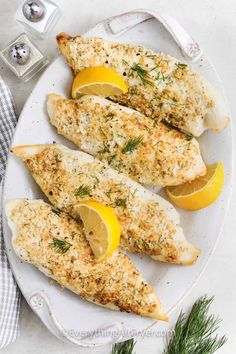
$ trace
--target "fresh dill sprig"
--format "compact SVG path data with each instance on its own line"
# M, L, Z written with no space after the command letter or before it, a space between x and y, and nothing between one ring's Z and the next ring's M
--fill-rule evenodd
M170 129L173 129L178 131L186 136L186 140L189 141L190 141L194 138L193 134L189 133L182 129L178 127L174 126L170 123L165 120L162 120L162 123L167 127Z
M210 296L210 298L205 295L195 302L188 317L182 312L181 312L175 325L173 333L163 354L211 354L218 350L222 346L223 346L228 339L224 336L220 337L217 335L212 336L219 328L218 324L222 321L219 318L208 314L210 306L214 298Z
M134 349L134 347L136 343L134 340L135 339L131 339L120 343L114 344L112 348L112 354L132 354Z
M122 150L123 155L124 154L132 152L141 144L143 140L143 135L142 137L141 135L136 138L128 140L125 144Z
M99 131L102 136L106 136L106 134L105 133L101 127L99 127Z
M65 240L54 238L53 237L53 241L50 245L56 249L56 251L63 254L67 252L72 245L68 242Z
M136 189L130 194L134 197L137 192L138 192L138 188L134 188Z
M75 196L82 198L86 196L91 194L91 187L82 184L80 187L75 190Z
M188 65L183 63L175 63L175 64L177 68L186 69L184 68L188 67Z
M121 199L123 198L117 198L115 201L115 206L126 207L127 201L127 199L125 198Z
M135 71L141 80L144 86L146 86L148 84L152 86L154 86L154 84L153 80L148 73L147 70L143 69L139 64L135 64L132 68L131 66L131 70Z
M105 192L105 193L109 198L111 194L115 193L119 193L122 191L120 190L114 190L110 189L109 191Z
M59 209L55 208L51 208L51 211L57 215L59 216L61 212Z
M183 133L186 135L186 139L187 141L191 141L193 138L194 137L193 134L189 133L185 133L187 132Z
M127 61L124 59L122 59L123 64L128 65L129 65Z

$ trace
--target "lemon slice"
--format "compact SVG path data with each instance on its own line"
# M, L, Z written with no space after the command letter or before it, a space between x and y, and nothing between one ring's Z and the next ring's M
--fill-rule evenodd
M101 262L108 258L117 248L119 244L120 238L120 225L117 217L113 209L100 203L91 201L79 202L74 206L76 212L80 218L82 220L85 234L95 256L96 262Z
M83 95L88 94L101 96L106 97L114 95L119 95L127 92L128 88L125 82L121 76L115 71L110 68L101 66L95 66L93 67L89 67L84 69L77 74L74 80L72 87L72 97L77 98Z
M167 187L166 190L167 194L172 201L178 206L183 209L190 210L198 210L206 207L213 203L219 196L222 190L224 182L224 171L222 162L211 165L207 167L207 173L203 176L197 179L192 182L177 186L171 187Z

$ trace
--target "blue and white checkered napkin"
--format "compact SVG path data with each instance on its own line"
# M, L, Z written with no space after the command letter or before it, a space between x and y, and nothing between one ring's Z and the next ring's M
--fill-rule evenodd
M5 253L2 231L2 209L0 215L0 349L6 346L15 340L19 334L19 329L18 324L19 320L20 300L20 293L15 281ZM4 174L9 147L14 129L17 122L13 99L9 89L0 76L0 184L2 181Z

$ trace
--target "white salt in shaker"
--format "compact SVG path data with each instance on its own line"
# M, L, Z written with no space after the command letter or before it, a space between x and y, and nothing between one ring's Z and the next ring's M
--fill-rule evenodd
M27 33L23 33L14 40L5 48L0 52L0 56L6 64L15 74L19 78L26 82L30 79L37 73L45 67L49 62L44 56L41 52L33 43L26 34Z
M33 34L42 38L46 38L55 24L58 20L61 14L61 12L59 8L56 4L49 0L25 0L20 6L17 10L15 16L15 20L25 27L25 29Z

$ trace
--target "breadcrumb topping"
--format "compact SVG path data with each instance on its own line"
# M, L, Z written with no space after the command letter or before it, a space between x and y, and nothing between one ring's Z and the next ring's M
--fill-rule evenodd
M215 103L212 98L208 95L204 85L204 82L199 74L195 72L186 64L180 62L175 58L169 55L162 53L156 53L149 49L140 46L127 44L121 44L105 41L101 38L71 37L65 34L62 34L57 37L59 47L75 74L86 67L93 66L106 66L113 69L123 76L129 89L128 93L117 96L113 96L112 100L135 109L141 112L145 115L159 122L164 120L176 126L197 134L203 128L198 126L205 125L203 121L209 112L213 110Z
M156 125L153 121L138 113L104 99L93 96L85 96L78 100L57 99L54 108L54 113L50 118L51 123L57 128L58 132L73 142L83 150L93 155L102 161L107 163L119 172L125 173L135 180L146 185L157 185L161 186L181 184L194 179L206 173L206 167L202 160L198 143L195 139L172 128L161 123Z
M63 209L73 216L76 208L73 208L74 203L83 200L93 200L113 207L118 217L121 227L121 246L129 251L139 253L145 253L159 260L172 263L189 264L193 263L197 258L199 254L199 250L186 241L182 229L179 224L179 217L172 205L157 195L152 193L141 186L124 175L120 174L91 156L79 151L73 151L61 145L54 144L46 146L40 152L25 158L26 165L32 173L36 181L53 204L60 209ZM78 195L78 189L82 186L83 190L88 190L87 194Z
M111 257L102 263L96 264L90 247L83 233L81 225L64 212L56 213L51 206L40 200L32 201L22 199L11 209L10 216L11 221L15 224L17 232L14 236L13 245L18 255L26 261L33 264L49 276L53 278L62 286L70 289L84 299L109 308L134 313L143 316L166 319L159 302L152 287L146 282L134 266L129 258L120 251L115 251ZM52 244L55 239L65 241L71 245L66 252L62 253Z

